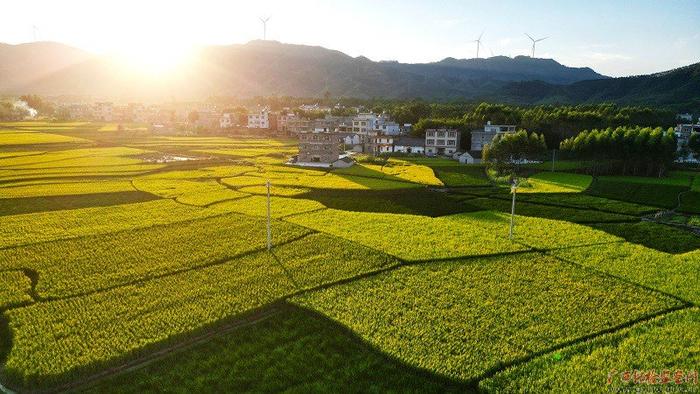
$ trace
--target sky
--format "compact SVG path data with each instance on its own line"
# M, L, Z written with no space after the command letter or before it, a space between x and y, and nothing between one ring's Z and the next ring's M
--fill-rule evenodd
M537 44L536 57L552 58L568 66L589 67L605 75L622 76L652 73L700 62L700 0L644 0L528 1L411 1L358 0L334 1L303 0L287 1L258 0L254 1L210 0L180 1L141 0L23 0L3 2L0 18L0 42L15 44L36 40L61 42L100 54L117 54L135 59L173 61L184 56L192 46L240 44L263 37L261 18L269 16L267 38L287 43L323 46L355 56L363 55L373 60L394 60L411 63L438 61L446 57L471 58L476 56L476 38L483 33L480 57L530 55L531 43L525 32L536 38L549 37Z

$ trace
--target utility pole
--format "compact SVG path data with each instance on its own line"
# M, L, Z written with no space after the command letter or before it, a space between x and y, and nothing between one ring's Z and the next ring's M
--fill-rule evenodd
M512 242L513 237L514 223L515 206L517 187L517 181L518 180L514 179L511 187L512 199L511 217L510 224L509 238Z
M555 170L555 157L556 149L553 149L552 154L552 172L556 171Z
M271 239L271 215L270 192L270 181L268 180L266 184L267 188L267 250L270 251L272 246Z

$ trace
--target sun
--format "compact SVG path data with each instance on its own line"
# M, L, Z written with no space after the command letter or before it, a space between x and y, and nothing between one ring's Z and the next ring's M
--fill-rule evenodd
M167 76L182 68L192 57L192 48L186 45L177 45L177 43L161 42L140 42L123 47L116 52L116 56L123 65L136 72L146 74L152 77Z

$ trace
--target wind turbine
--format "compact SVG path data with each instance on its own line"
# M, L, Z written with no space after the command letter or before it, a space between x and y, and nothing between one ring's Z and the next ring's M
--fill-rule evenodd
M263 25L263 40L266 40L266 23L269 21L270 17L269 15L268 17L264 18L259 18Z
M38 34L38 30L39 30L37 26L36 25L32 25L33 39L34 42L38 41L37 40Z
M535 56L535 49L536 43L544 40L548 38L549 37L538 38L540 39L535 39L528 34L526 32L525 34L532 42L532 56L530 57L534 58Z
M476 58L479 58L479 51L481 44L482 46L481 39L484 33L482 30L482 32L479 37L479 38L471 42L475 42L476 44Z

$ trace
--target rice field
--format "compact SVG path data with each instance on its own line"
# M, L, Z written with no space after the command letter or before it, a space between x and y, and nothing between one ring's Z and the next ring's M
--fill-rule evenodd
M700 290L700 237L683 227L697 222L692 215L672 226L651 221L660 208L678 208L676 214L700 212L696 171L672 171L667 178L599 177L564 172L581 168L562 161L554 173L543 162L518 190L515 216L511 218L509 189L492 183L483 166L425 157L394 157L384 161L363 159L348 169L310 169L284 165L296 151L296 141L258 136L149 136L142 126L93 122L0 122L0 385L17 392L50 391L140 392L158 391L215 392L345 392L350 386L360 392L605 392L610 388L635 389L642 387L619 379L627 369L692 370L697 367Z

